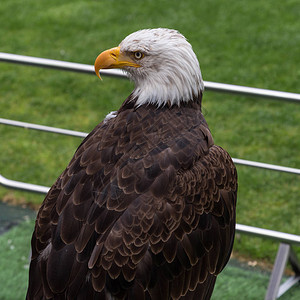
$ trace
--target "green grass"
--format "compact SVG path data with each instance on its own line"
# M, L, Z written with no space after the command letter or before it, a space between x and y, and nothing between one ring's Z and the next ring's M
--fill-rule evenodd
M28 281L28 270L29 266L28 259L30 247L30 239L32 230L34 225L33 221L27 221L0 236L0 282L1 286L0 293L0 300L23 300L26 293ZM250 300L264 299L270 277L270 273L262 270L256 267L252 268L242 265L234 260L231 260L229 264L218 278L213 294L212 300L240 300L243 294L243 299ZM300 298L300 289L294 287L279 299L284 300L295 300Z
M92 64L97 55L103 50L117 45L126 35L141 28L166 27L178 29L189 39L199 59L203 75L205 80L294 92L299 92L300 68L299 46L300 42L299 1L294 0L280 1L223 1L219 0L205 1L78 1L29 1L14 0L1 3L0 51L5 52ZM0 62L0 117L89 132L109 112L117 109L132 89L132 84L125 80L106 78L102 82L95 76L9 64ZM215 142L226 149L234 157L300 168L300 122L300 104L214 93L206 91L203 102L204 113L214 136ZM298 176L238 166L239 184L237 219L239 223L277 230L296 234L300 234L299 207L300 186ZM80 139L4 126L0 126L1 144L0 173L10 179L50 186L67 164L79 143ZM273 261L278 245L264 240L238 236L234 248L239 255ZM43 196L0 189L0 198L9 197L37 205L42 202Z

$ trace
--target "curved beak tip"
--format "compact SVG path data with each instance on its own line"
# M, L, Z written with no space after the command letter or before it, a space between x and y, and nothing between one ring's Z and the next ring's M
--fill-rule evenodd
M101 76L100 75L100 71L98 70L97 72L95 69L95 72L98 78L102 81L103 80Z
M97 76L101 81L102 79L100 75L100 71L102 67L101 61L103 60L99 57L101 56L99 54L95 61L94 65L94 69Z
M119 55L120 49L119 47L115 47L102 52L102 53L99 54L95 61L94 66L96 75L102 80L102 79L99 72L102 69L106 69L115 68L118 64L118 63L117 59Z

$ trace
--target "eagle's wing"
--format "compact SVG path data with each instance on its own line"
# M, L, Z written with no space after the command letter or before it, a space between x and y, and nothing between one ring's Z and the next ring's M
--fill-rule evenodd
M212 140L202 115L198 115L191 109L182 114L180 110L159 110L141 107L137 110L131 109L120 111L117 117L97 126L79 147L69 165L50 190L39 211L32 239L32 257L28 293L28 300L44 296L50 298L57 294L66 295L71 299L84 295L90 299L106 299L106 294L139 299L150 297L157 299L177 298L194 290L200 293L205 285L209 295L214 285L215 275L222 270L228 259L232 248L235 221L236 175L234 166L228 154L220 148L212 145Z
M216 277L221 271L227 263L230 256L233 244L235 228L235 214L237 183L236 170L230 157L223 149L217 146L212 146L209 150L207 154L194 163L193 167L178 174L176 178L176 193L181 201L185 203L180 220L180 224L174 232L175 241L167 241L162 252L166 260L172 262L169 264L162 264L161 269L172 278L177 277L170 286L170 294L175 300L184 295L189 299L209 299L213 289Z

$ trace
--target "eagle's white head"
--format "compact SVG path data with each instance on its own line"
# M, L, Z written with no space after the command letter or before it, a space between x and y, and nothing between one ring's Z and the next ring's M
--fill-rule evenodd
M182 102L187 102L199 97L204 87L198 60L190 44L182 34L175 30L161 28L156 29L147 29L138 31L131 34L122 41L119 46L102 52L97 58L95 62L95 70L98 77L100 69L121 68L127 72L135 84L135 88L132 95L136 97L138 106L145 104L154 104L158 106L162 106L166 104L178 105Z

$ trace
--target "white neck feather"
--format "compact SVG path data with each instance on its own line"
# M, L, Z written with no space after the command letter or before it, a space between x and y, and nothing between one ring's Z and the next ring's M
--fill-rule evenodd
M179 106L181 102L186 102L190 101L196 97L197 99L204 87L203 82L199 76L198 81L196 78L192 81L190 77L183 77L186 75L178 76L175 74L166 77L159 74L153 74L152 78L148 78L147 80L137 83L132 95L137 98L137 106L145 104L154 104L159 107L168 104L173 105L175 104Z

